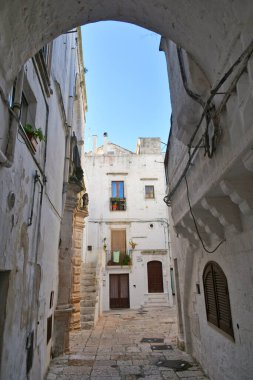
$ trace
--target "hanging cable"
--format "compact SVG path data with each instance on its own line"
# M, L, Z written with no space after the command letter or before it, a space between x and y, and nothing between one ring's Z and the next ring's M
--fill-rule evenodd
M212 250L207 249L203 240L200 234L196 219L195 218L190 201L189 193L189 189L187 180L186 176L184 176L185 182L186 183L187 197L190 213L192 217L196 231L197 234L203 248L207 253L213 253L220 247L222 243L226 241L225 239L221 241L220 242L216 247Z
M216 148L215 142L218 138L218 130L217 126L220 113L224 107L237 83L245 69L250 58L253 52L253 39L248 46L234 63L224 75L215 87L211 90L211 94L207 100L202 114L188 145L189 153L189 158L183 171L176 184L169 193L169 194L164 197L164 201L169 207L171 204L171 199L177 189L184 178L190 167L192 163L193 158L197 152L200 147L202 147L201 143L204 142L205 147L206 151L205 154L207 154L209 158L212 158ZM225 95L217 111L216 112L214 108L210 107L212 100L218 92L221 87L232 73L234 70L241 62L242 64L235 76L229 88L225 93ZM207 118L207 124L206 129L195 147L193 147L193 143L199 129L203 121L207 114L209 114ZM208 127L211 120L216 125L212 139L211 148L208 133ZM190 150L193 149L193 152Z
M190 89L188 85L186 73L184 63L182 51L182 49L181 47L177 47L177 52L180 70L182 80L186 93L195 101L199 103L202 107L203 108L205 108L205 102L201 97L200 95L195 93Z

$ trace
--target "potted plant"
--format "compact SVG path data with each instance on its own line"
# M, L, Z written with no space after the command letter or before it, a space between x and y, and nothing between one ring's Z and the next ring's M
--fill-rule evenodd
M38 144L37 139L40 141L46 141L46 139L41 129L41 128L36 129L30 124L26 124L24 127L24 129L28 138L30 141L34 150L34 152L36 152L36 148L37 144Z
M125 255L123 261L122 260L122 265L131 265L131 259L129 255Z
M137 247L137 243L135 243L132 239L129 240L129 244L133 250L134 248L135 250L136 245Z
M113 198L112 199L112 210L114 210L114 211L119 209L119 204L120 198L116 197L115 197Z

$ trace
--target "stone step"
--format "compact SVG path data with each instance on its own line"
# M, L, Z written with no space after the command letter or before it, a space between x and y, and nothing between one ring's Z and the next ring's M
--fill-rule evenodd
M144 302L154 303L161 302L168 302L168 299L166 298L161 298L153 299L147 298L149 299L145 299Z
M89 295L85 294L82 294L81 292L81 300L87 301L91 301L96 302L96 297L97 297L96 293L93 293Z
M82 270L81 273L81 277L84 278L91 278L96 277L96 271L87 270L87 271Z
M160 303L162 304L145 304L143 305L144 309L154 309L165 308L166 306L166 308L170 305L168 304L164 304Z
M85 279L81 279L80 283L82 287L83 286L94 286L96 285L96 281L95 279L93 280L87 279L89 280Z
M97 294L97 292L96 291L92 292L86 292L86 291L81 289L81 298L82 300L89 299L89 300L91 299L95 299Z
M81 322L94 322L94 312L93 314L89 314L85 315L87 314L83 315L81 314L80 318Z
M168 298L168 294L166 293L146 293L144 297L144 308L156 308L165 307L169 306Z
M145 294L144 299L147 300L153 301L154 300L166 300L166 302L168 298L168 294L166 293L155 293L153 294Z
M82 270L85 270L83 271L88 270L95 271L96 269L96 264L90 264L82 263L82 267L81 265Z
M93 285L89 284L90 285L86 284L80 284L80 289L86 291L90 292L91 291L96 290L97 288L96 284L91 284Z
M95 297L94 299L82 299L80 302L80 306L83 307L94 307L96 302L96 301Z
M81 296L80 307L80 311L81 329L91 329L94 325L95 306L97 301L97 292L96 269L96 263L83 263L82 268L80 284L81 284L80 289Z
M94 326L94 322L81 322L81 329L88 330L93 328Z
M92 314L92 312L94 316L95 307L93 306L89 307L91 306L86 307L88 306L81 306L80 309L81 314L84 315Z
M96 288L92 289L94 290L89 290L87 291L85 287L83 289L81 286L80 292L82 296L81 298L83 299L87 298L91 298L92 296L96 294Z
M93 280L95 277L96 279L96 274L94 273L83 273L82 271L81 278L82 279L86 278L84 279L88 280L90 280L88 279Z

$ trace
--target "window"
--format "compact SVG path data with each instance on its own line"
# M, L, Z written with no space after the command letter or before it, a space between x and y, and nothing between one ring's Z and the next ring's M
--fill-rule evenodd
M145 188L145 198L148 199L153 199L155 198L154 191L154 186L152 185L146 185Z
M24 94L22 94L21 107L20 116L20 120L23 127L26 125L28 117L28 102Z
M37 101L32 89L31 88L26 76L25 74L24 78L24 82L22 96L21 101L20 120L23 127L27 124L30 124L35 129L36 111L37 105Z
M47 344L48 344L52 336L52 323L53 325L52 314L51 316L47 318Z
M111 211L125 211L126 209L126 200L124 196L124 181L112 181L111 187L112 191L112 195L110 204L111 208Z
M214 262L209 262L204 269L203 278L204 291L206 308L207 318L208 321L222 330L231 336L234 337L230 304L228 288L226 276L218 264Z
M124 182L122 181L112 181L112 197L115 198L124 198Z
M38 143L36 137L38 136L35 134L36 130L35 122L36 112L36 100L29 86L27 85L26 87L26 91L22 93L21 107L20 114L20 121L25 131L25 136L23 131L20 133L24 136L22 137L26 136L25 141L27 143L29 139L30 144L26 144L34 155L36 153L37 145Z
M112 229L111 232L111 251L108 251L107 256L107 265L131 265L131 258L127 251L126 246L126 229Z
M50 96L51 92L50 76L51 66L52 53L53 43L50 43L44 46L43 46L35 56L34 59L36 65L39 71L42 82L47 96Z

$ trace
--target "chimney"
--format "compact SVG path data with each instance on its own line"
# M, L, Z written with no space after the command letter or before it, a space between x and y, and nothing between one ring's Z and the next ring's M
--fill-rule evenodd
M93 143L93 147L92 151L95 155L97 148L97 135L93 135L92 138Z
M103 135L104 137L104 141L103 148L104 154L107 154L108 148L108 135L106 131Z

